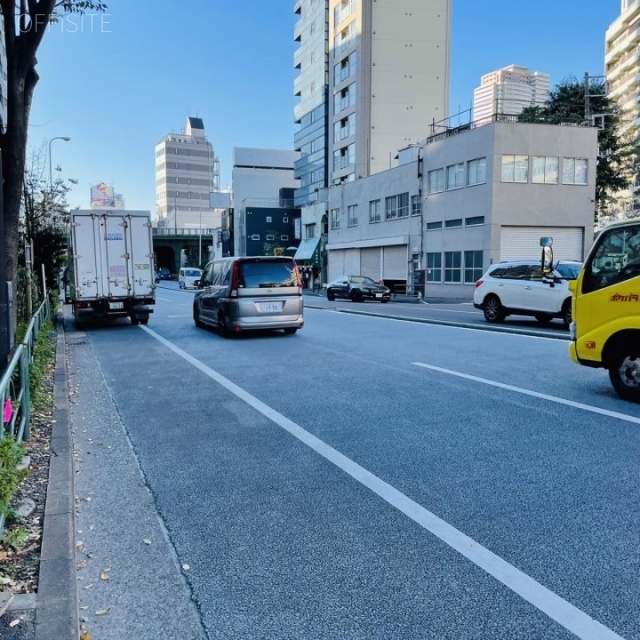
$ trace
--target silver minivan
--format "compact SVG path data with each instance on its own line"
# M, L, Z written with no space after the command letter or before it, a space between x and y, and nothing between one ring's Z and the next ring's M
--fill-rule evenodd
M197 285L193 306L193 319L197 327L209 326L215 328L223 335L228 336L251 330L283 329L285 333L292 334L304 326L302 284L299 270L293 258L282 256L256 256L252 257L232 257L217 259L207 264Z

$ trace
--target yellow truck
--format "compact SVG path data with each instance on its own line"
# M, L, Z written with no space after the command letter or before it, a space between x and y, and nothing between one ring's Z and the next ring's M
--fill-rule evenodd
M570 328L570 356L577 363L587 366L607 369L612 385L621 398L640 403L640 219L612 223L598 234L585 260L577 279L568 283L572 292L572 322Z

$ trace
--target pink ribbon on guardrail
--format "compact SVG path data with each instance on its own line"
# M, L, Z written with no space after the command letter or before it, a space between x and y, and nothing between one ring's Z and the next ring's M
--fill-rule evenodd
M11 420L12 414L12 406L11 399L7 399L4 404L3 418L3 422L8 424Z

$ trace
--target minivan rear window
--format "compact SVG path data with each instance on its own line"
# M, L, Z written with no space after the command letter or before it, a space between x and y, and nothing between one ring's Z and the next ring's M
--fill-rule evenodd
M292 261L263 261L259 262L240 262L239 287L256 288L291 287L298 286L295 268L295 263Z

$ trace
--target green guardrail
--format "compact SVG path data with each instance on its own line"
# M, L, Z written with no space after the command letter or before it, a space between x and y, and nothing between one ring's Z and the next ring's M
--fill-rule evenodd
M0 381L0 391L2 419L2 427L0 431L0 439L7 438L12 438L17 442L30 439L31 403L31 394L29 380L29 367L33 361L35 347L40 330L51 319L51 303L47 298L40 306L32 318L26 330L25 335L20 345L16 349L11 360ZM0 538L4 529L5 515L0 513Z

